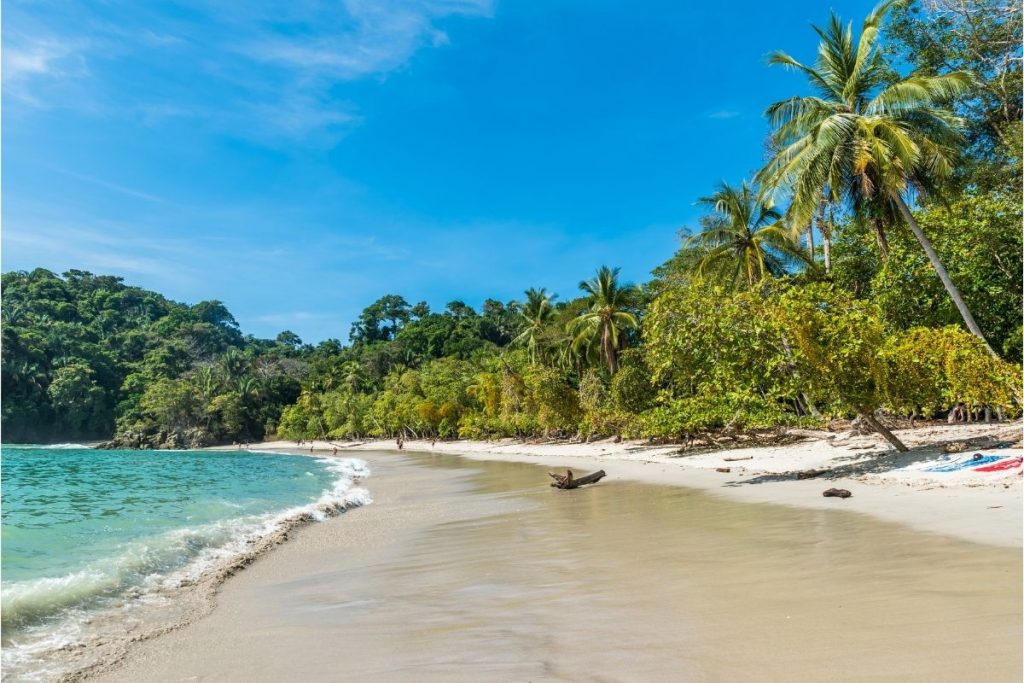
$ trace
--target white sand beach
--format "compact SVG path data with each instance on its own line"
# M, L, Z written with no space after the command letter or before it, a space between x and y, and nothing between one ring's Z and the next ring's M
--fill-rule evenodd
M476 460L495 460L536 463L551 468L572 468L578 475L601 468L607 472L607 481L624 480L698 488L739 501L772 503L817 509L843 509L974 542L1013 547L1022 546L1022 466L991 472L978 472L969 467L948 473L927 471L979 453L1006 461L1024 456L1021 443L1022 422L1009 423L979 423L930 426L896 431L911 451L898 454L877 434L860 435L797 430L804 440L780 446L756 446L687 453L677 445L651 445L641 442L604 440L589 443L500 441L405 441L404 450L457 455ZM307 441L298 452L337 453L394 450L395 442L370 440L361 442ZM252 449L297 450L296 442L275 441L249 445ZM823 490L834 487L849 490L853 496L844 499L822 497ZM943 453L946 444L962 444L965 449L958 453ZM797 479L797 472L823 471L813 478Z
M865 486L846 501L825 499L835 510L803 509L788 505L750 504L691 488L643 483L641 471L658 472L659 465L602 458L610 477L595 486L564 492L547 487L545 468L525 463L467 459L449 455L364 451L373 474L365 481L374 503L294 532L290 539L223 584L211 613L180 629L135 644L124 659L92 674L99 681L280 681L284 680L465 681L821 681L825 671L832 681L1015 681L1021 678L1021 568L1018 550L970 542L838 510L861 497L882 503L887 486ZM542 456L544 463L556 458L590 467L593 456ZM1014 495L983 489L1009 505ZM888 503L896 508L906 500L892 493Z

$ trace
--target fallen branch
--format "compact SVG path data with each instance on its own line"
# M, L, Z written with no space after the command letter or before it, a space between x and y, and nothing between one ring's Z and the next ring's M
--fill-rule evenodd
M567 470L565 475L549 472L549 474L555 481L551 483L551 486L561 489L572 489L589 484L595 483L607 475L603 469L579 478L574 478L571 470Z
M744 456L740 457L724 457L722 461L731 462L738 461L749 460L753 459L753 456Z

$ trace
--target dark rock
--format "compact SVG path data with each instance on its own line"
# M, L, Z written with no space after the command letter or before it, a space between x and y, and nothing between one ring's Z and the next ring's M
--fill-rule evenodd
M831 497L848 498L852 496L852 494L849 490L835 488L831 488L823 492L823 497Z

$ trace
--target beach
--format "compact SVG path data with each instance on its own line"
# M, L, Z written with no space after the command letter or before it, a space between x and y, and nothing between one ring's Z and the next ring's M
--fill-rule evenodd
M123 661L91 675L101 681L474 680L782 680L903 681L1020 680L1021 672L1020 484L934 488L849 480L770 481L745 487L713 486L710 477L729 475L660 463L652 452L634 462L608 455L526 454L535 445L434 444L407 443L407 454L354 446L373 474L364 482L375 503L290 533L290 538L223 584L211 613L178 630L136 644ZM609 473L598 485L567 492L549 488L546 468L568 464L583 472L597 463ZM847 500L822 498L821 489L845 484L855 494ZM959 522L926 521L927 511L942 517L965 517ZM563 448L612 448L622 444L579 444ZM881 519L902 510L911 523ZM444 451L477 449L470 458ZM869 510L851 507L860 499L872 503ZM484 450L518 448L519 454Z
M909 453L895 453L878 434L857 435L794 430L800 441L778 445L726 447L689 453L676 444L654 445L609 439L587 443L515 441L405 441L405 450L458 455L469 459L535 463L551 468L572 468L578 475L604 468L610 481L621 480L696 488L742 502L779 504L811 509L842 509L973 542L1020 548L1022 544L1022 493L1020 465L1002 471L978 473L969 467L949 472L928 471L947 462L970 458L977 453L1008 460L1024 455L1021 445L1022 422L1008 423L945 424L895 431L910 447ZM394 449L394 441L371 440L358 442L308 441L297 452L342 454ZM844 500L824 498L821 492L832 487L850 490L853 496ZM296 449L296 442L274 441L251 446L262 449ZM959 445L966 450L951 454L943 453L946 445ZM812 478L798 479L798 473L821 472Z

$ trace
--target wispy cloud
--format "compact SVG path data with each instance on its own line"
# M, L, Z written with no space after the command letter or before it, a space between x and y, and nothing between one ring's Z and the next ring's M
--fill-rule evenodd
M723 109L708 113L706 116L711 119L731 119L739 116L740 112L728 109Z
M5 11L4 92L33 107L72 107L113 117L133 117L140 124L158 126L171 119L188 119L217 131L251 137L266 143L321 137L329 143L337 140L360 121L357 104L347 100L337 86L363 78L381 78L405 65L420 48L445 45L449 37L436 25L448 16L489 16L493 10L489 0L301 0L290 3L268 2L224 3L213 0L186 0L180 13L117 1L83 6L59 13L28 5Z
M49 167L54 171L92 184L120 194L149 202L158 203L167 203L164 198L129 187L112 182L93 176L62 168Z
M8 30L4 35L2 73L4 94L29 105L40 108L50 106L43 89L61 82L72 82L88 75L84 55L88 47L88 41L81 39L72 39L51 34L27 35Z
M192 270L185 265L188 245L170 240L156 240L149 238L133 238L128 230L113 232L108 224L91 230L72 228L62 224L35 224L31 230L10 229L5 226L3 237L4 250L16 253L19 260L51 265L58 268L79 268L96 271L150 277L162 282L180 284L188 282L194 277Z

